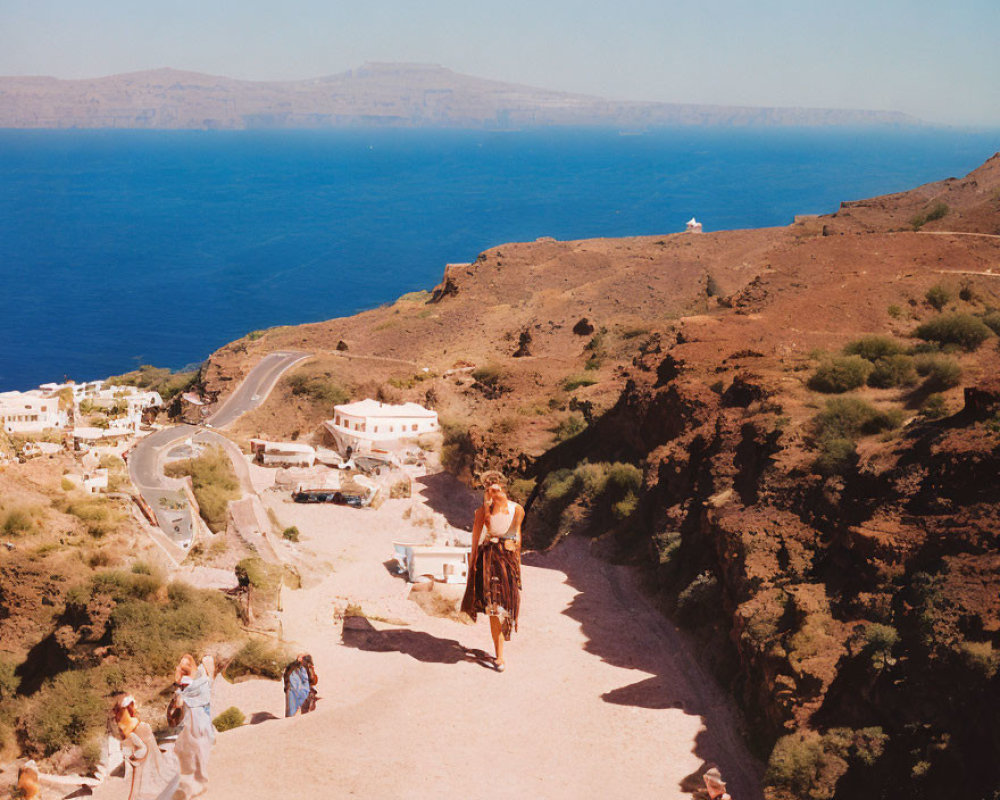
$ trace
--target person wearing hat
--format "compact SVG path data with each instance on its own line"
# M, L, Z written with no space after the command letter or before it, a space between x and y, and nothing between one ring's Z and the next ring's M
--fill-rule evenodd
M118 700L112 712L119 734L123 741L123 748L127 761L132 768L132 778L128 800L169 800L176 789L179 779L179 770L174 755L161 752L149 724L140 719L134 699L131 695L125 695Z
M731 796L726 791L726 784L722 778L721 773L717 767L712 767L704 773L703 778L708 796L712 800L731 800Z

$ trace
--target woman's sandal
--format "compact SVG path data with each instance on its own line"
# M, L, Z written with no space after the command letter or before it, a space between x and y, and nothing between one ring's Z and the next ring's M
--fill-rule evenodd
M505 669L505 661L500 661L494 658L494 668L497 672L502 673Z

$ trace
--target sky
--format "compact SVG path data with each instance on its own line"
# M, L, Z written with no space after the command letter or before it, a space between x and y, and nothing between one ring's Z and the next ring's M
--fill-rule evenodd
M1000 127L1000 0L755 0L705 0L701 3L670 0L463 0L105 0L0 0L0 75L45 75L79 79L165 66L253 80L309 78L343 72L373 60L435 63L470 75L622 100L898 110L934 123Z

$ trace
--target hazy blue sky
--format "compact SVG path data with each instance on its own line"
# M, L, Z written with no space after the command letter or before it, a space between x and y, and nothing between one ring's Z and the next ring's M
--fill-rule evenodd
M835 0L707 0L701 3L670 0L626 0L579 2L572 0L353 0L169 0L0 0L0 74L87 77L166 66L251 79L303 78L341 72L369 61L427 61L479 76L623 99L732 104L843 107L902 110L934 122L1000 125L1000 0Z

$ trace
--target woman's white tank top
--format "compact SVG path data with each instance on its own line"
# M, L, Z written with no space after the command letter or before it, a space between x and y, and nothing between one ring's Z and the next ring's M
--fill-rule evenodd
M491 514L480 536L480 545L492 538L501 538L506 537L515 538L513 530L518 504L508 499L506 511Z

